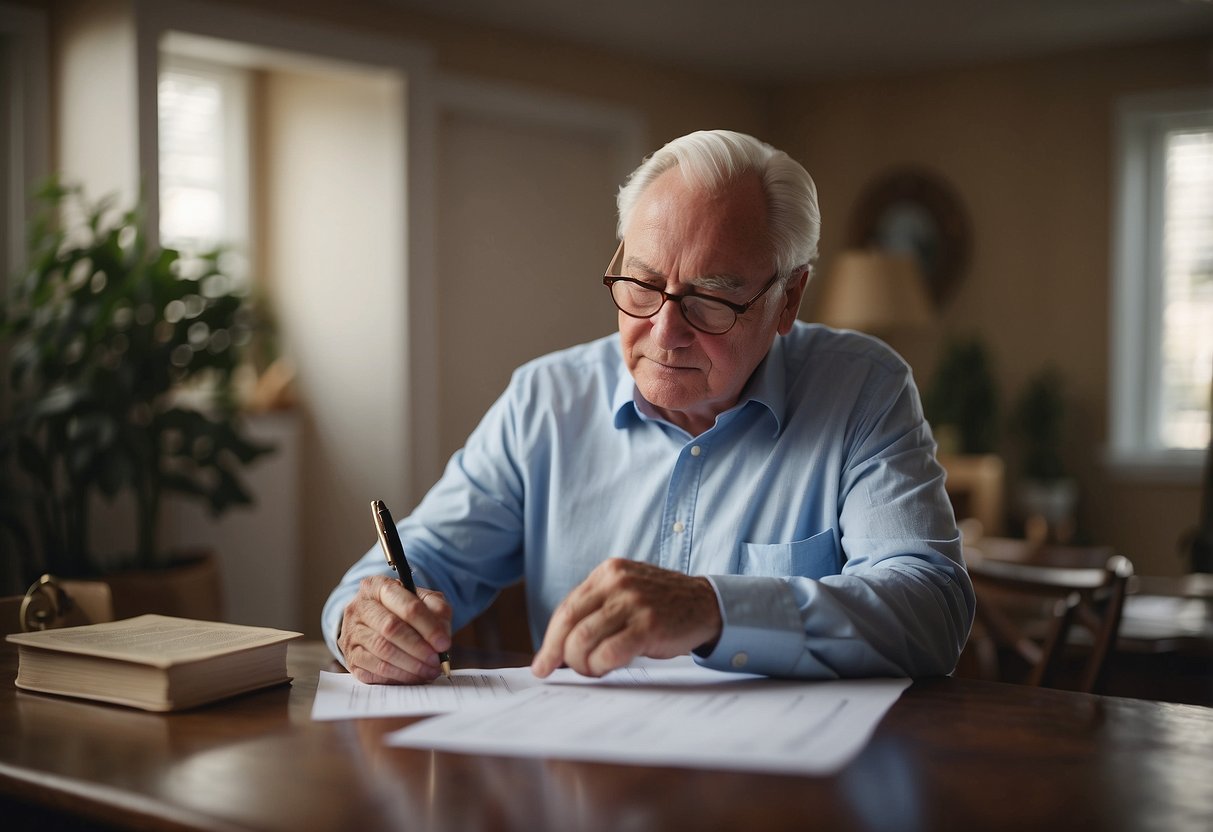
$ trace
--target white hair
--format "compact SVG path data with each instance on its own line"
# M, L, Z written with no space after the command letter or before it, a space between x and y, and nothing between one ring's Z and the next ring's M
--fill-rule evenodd
M758 175L767 198L769 231L777 273L785 278L809 268L816 258L820 233L820 215L815 184L805 168L783 152L746 134L722 130L694 132L673 140L645 159L620 188L617 199L618 213L617 232L621 240L637 203L648 186L661 174L677 165L686 183L713 192L746 174Z

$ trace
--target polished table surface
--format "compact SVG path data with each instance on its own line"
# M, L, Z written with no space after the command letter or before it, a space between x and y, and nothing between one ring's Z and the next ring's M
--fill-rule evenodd
M16 691L13 684L17 659L11 644L0 650L0 813L0 827L84 828L89 822L104 828L238 830L528 830L1083 829L1213 829L1213 708L1068 693L954 678L917 680L891 709L860 756L834 777L808 777L464 755L384 747L381 736L412 721L402 718L312 723L310 712L320 669L334 669L320 643L292 643L287 657L294 682L189 712L160 715ZM500 656L461 654L461 665L498 666Z

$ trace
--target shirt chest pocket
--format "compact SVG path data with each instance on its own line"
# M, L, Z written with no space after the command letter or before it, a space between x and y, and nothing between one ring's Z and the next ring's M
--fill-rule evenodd
M791 576L818 579L827 575L839 574L841 567L841 559L837 548L833 529L828 529L805 539L786 543L767 544L741 543L738 574L773 577L787 577Z

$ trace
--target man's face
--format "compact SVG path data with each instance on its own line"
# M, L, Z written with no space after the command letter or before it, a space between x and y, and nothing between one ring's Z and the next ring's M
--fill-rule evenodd
M742 305L759 292L775 271L767 227L765 197L757 177L747 177L714 196L687 186L676 168L663 174L645 190L624 233L623 275L642 280L675 295L694 290ZM619 328L625 361L643 397L667 419L696 436L710 428L719 414L736 404L742 388L769 349L776 333L786 333L793 324L808 274L795 276L786 288L781 279L724 335L708 335L691 327L675 302L667 301L654 317L640 320L619 312Z

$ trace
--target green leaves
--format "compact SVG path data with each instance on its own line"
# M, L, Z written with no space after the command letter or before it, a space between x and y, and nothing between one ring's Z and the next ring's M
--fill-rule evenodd
M239 480L239 469L269 450L244 438L238 431L234 421L211 418L197 410L175 408L160 415L154 433L164 444L159 450L164 462L164 482L166 487L204 499L215 517L233 506L250 504L252 499Z
M220 267L220 250L186 258L179 251L149 245L141 207L117 213L110 198L89 205L80 189L51 180L40 193L45 208L30 225L28 265L0 313L0 337L8 348L7 397L12 409L0 432L17 452L9 456L33 486L35 523L47 563L83 553L50 552L53 548L87 545L87 501L94 492L109 498L133 491L139 510L138 561L147 566L156 558L155 529L164 493L175 491L205 500L214 514L251 500L239 479L240 468L271 449L247 441L239 430L230 385L249 337L251 313ZM13 495L0 491L0 498L11 504Z
M924 398L924 410L933 429L938 433L947 428L954 430L958 440L957 452L966 454L989 453L997 446L999 398L993 372L992 359L983 340L974 336L967 338L952 338L945 346L943 354Z
M1066 406L1063 377L1057 367L1049 366L1032 375L1017 401L1012 417L1012 428L1022 446L1024 473L1029 478L1045 481L1060 479L1068 474L1064 459Z

